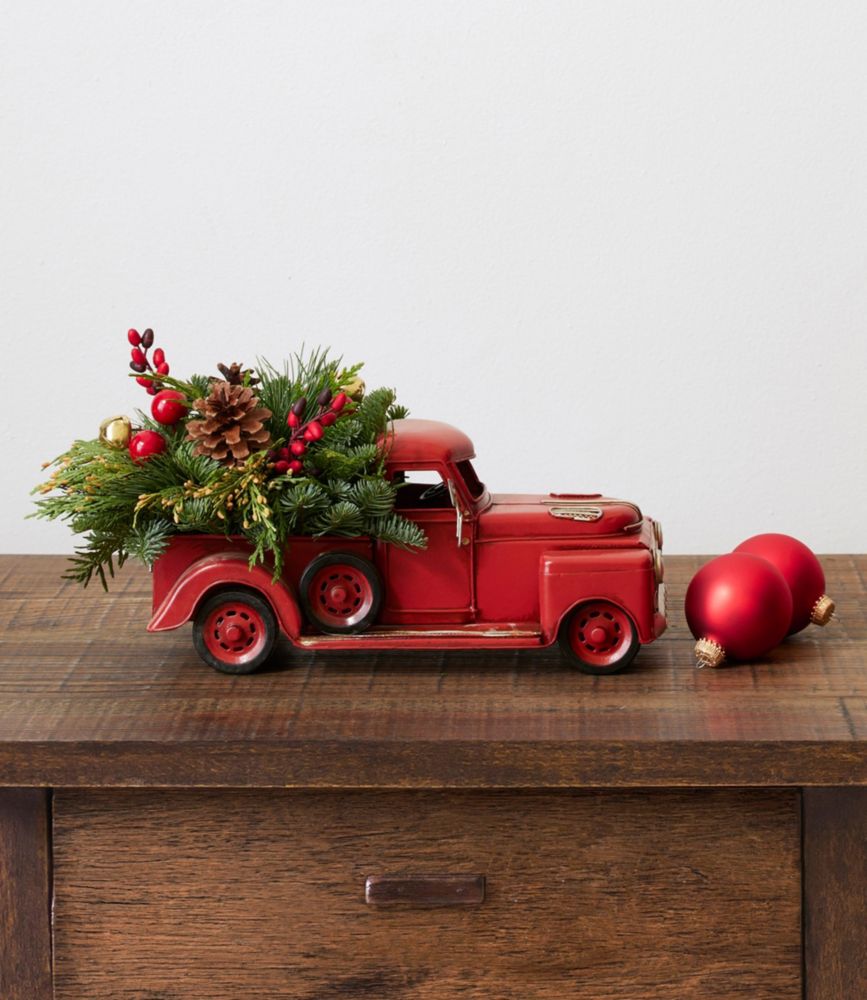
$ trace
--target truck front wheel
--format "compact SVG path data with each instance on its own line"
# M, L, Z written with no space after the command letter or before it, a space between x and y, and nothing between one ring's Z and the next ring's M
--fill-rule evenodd
M633 660L640 646L636 627L632 619L623 609L608 601L594 600L581 605L569 614L562 623L559 634L560 645L567 658L583 672L594 675L612 674L621 671Z
M268 602L253 592L242 590L223 590L206 599L199 609L194 620L193 637L197 652L206 663L218 671L229 674L248 674L257 670L270 655L278 632L275 616Z

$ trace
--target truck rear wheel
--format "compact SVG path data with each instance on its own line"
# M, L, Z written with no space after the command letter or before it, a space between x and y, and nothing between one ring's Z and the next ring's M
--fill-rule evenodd
M322 632L333 634L352 634L364 631L375 619L381 606L383 591L381 580L374 564L367 559L350 553L326 552L314 558L306 567L299 582L299 597L308 620Z
M194 645L201 658L214 669L227 674L248 674L254 672L266 661L272 650L277 637L278 629L274 613L266 600L249 590L223 590L207 598L196 613L193 629Z
M594 675L614 674L624 669L634 658L639 648L639 640L636 627L632 619L623 609L608 601L594 600L581 605L571 612L562 623L559 634L560 645L567 658L583 672Z

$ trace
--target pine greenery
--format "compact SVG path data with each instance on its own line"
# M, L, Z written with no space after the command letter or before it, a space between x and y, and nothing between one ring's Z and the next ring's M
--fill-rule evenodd
M272 414L267 423L271 436L270 450L254 452L242 465L228 466L195 451L195 444L186 437L184 420L174 427L161 426L144 413L137 414L136 427L158 430L167 441L166 451L138 464L132 460L126 449L118 450L96 440L74 442L70 449L45 467L54 467L49 479L33 491L40 493L33 516L64 521L84 539L73 556L66 577L87 585L95 575L106 590L110 576L131 556L151 567L176 532L196 532L243 536L251 545L250 564L273 562L275 578L281 571L285 548L293 535L356 537L366 535L408 549L425 547L426 540L419 526L394 511L397 487L384 477L388 422L405 416L407 411L396 403L394 390L382 388L371 391L307 447L301 472L277 474L272 453L287 442L286 418L292 405L303 397L308 401L303 420L316 416L316 399L325 388L335 393L358 376L360 364L345 368L322 349L298 355L279 369L260 359L255 372L262 383L253 389ZM209 394L210 379L198 375L184 381L165 376L159 382L182 393L191 407L188 418L196 418L193 401Z

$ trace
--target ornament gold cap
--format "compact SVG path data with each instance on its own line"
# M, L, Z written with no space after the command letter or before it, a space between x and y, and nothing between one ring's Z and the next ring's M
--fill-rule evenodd
M694 650L696 661L696 666L699 668L709 667L714 668L721 666L725 659L725 651L718 643L713 640L706 638L701 638L696 642Z
M128 417L121 415L108 418L102 421L99 428L99 440L110 448L121 449L127 447L131 436L131 422Z
M834 614L835 608L835 602L827 595L822 595L813 606L810 617L810 621L814 624L821 626L826 626Z

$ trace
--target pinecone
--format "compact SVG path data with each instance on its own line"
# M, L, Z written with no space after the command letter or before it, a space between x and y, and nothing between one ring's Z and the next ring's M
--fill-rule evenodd
M260 380L254 375L253 369L243 369L239 363L232 363L229 367L221 363L216 366L226 381L232 385L241 385L246 384L252 387L258 384ZM213 383L221 381L213 376L210 380Z
M186 428L189 439L196 442L195 453L208 456L227 465L235 465L243 463L251 453L266 448L270 441L270 432L263 422L272 416L271 411L259 405L259 399L248 386L234 385L227 381L217 381L212 384L209 396L195 400L194 407L204 419L188 421Z

